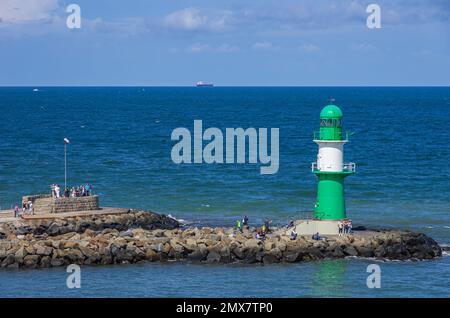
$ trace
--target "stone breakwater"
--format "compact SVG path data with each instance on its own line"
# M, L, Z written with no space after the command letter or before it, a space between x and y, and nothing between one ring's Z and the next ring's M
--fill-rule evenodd
M241 233L231 228L180 228L178 222L171 218L149 212L131 210L125 214L82 217L62 219L25 221L21 220L0 225L0 268L42 268L72 264L114 264L165 261L171 260L210 263L229 263L236 262L265 264L283 262L289 263L312 260L340 258L349 256L404 260L409 259L431 259L442 255L442 250L434 240L423 234L403 231L362 231L353 235L328 237L320 241L300 236L294 241L276 229L263 241L254 238L254 229L245 230Z

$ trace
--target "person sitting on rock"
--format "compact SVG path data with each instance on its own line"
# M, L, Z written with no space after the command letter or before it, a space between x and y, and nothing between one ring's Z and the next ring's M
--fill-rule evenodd
M266 239L265 238L265 234L262 228L258 228L256 233L255 238L262 240Z
M312 236L312 239L315 240L321 240L321 238L319 234L319 232L318 232Z
M287 227L290 228L295 226L293 225L295 225L293 220L291 220Z
M266 236L266 234L267 232L261 230L260 234L260 238L261 240L265 240Z
M265 231L263 232L268 233L269 231L269 225L273 222L270 220L266 219L264 223Z
M291 233L290 238L292 240L296 240L298 234L297 233L294 229Z

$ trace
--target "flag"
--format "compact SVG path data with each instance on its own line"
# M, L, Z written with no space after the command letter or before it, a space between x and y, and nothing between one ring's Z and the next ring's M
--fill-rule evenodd
M64 137L64 142L65 144L69 144L70 143L69 139L65 138Z

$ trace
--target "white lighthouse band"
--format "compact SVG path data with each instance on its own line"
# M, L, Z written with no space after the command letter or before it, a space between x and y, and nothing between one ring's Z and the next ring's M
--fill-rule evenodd
M316 170L326 172L332 172L355 171L355 163L344 163L344 155L343 148L344 144L348 142L347 140L314 140L315 143L317 143L319 147L317 157L317 161L312 164L312 171Z

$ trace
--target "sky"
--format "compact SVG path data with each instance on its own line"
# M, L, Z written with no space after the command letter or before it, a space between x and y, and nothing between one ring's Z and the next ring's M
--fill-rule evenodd
M201 80L224 86L368 86L450 85L450 0L233 0L46 0L0 0L0 86L7 86L132 85L165 86L190 86ZM81 28L69 29L66 23L69 14L65 9L72 3L79 5L81 12ZM366 13L367 5L378 4L381 10L381 28L368 28L366 21L370 13Z

